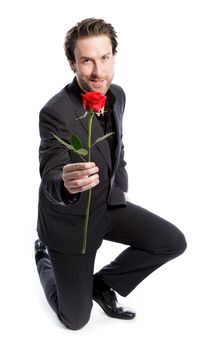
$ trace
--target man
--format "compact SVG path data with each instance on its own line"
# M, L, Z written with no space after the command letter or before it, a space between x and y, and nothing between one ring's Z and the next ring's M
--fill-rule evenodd
M116 292L123 296L127 296L141 281L157 268L184 252L186 245L185 237L175 226L156 215L126 200L125 193L128 189L128 179L124 157L124 146L122 142L122 121L125 105L125 95L121 87L112 83L117 43L115 30L111 25L100 19L89 18L82 21L68 31L65 40L65 52L71 68L76 75L73 81L47 102L40 112L40 172L42 180L39 192L38 230L39 238L35 243L35 257L40 280L49 303L62 323L69 329L80 329L88 322L93 304L92 300L96 301L108 316L123 319L134 319L135 311L118 303ZM78 135L86 148L87 142L87 118L76 120L85 113L82 104L81 93L95 91L107 96L104 116L94 117L92 131L93 140L111 131L116 132L112 136L92 148L91 156L92 162L80 162L79 156L69 151L52 136L52 132L68 142L72 133ZM96 253L104 239L129 245L116 259L93 275L93 271ZM83 231L87 201L87 192L91 187L92 191L86 255L81 252Z

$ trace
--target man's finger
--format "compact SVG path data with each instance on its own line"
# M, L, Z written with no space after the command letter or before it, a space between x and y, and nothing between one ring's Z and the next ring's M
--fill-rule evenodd
M71 180L78 179L86 178L96 173L98 173L99 169L100 168L96 167L97 166L91 168L82 170L72 171L67 172L64 170L62 178L66 182Z
M69 172L78 170L82 170L91 168L95 166L95 163L93 162L82 162L78 163L71 163L64 166L63 169L65 172Z

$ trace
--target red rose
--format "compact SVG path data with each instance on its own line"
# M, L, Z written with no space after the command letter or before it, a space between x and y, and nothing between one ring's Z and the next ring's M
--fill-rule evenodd
M98 92L88 92L84 94L80 94L82 95L82 103L86 111L88 112L92 109L93 112L96 113L100 112L104 107L107 97L102 95Z

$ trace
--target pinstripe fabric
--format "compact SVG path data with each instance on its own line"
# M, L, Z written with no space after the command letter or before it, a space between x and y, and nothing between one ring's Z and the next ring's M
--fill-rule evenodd
M50 99L40 111L40 133L41 141L39 150L41 182L39 192L39 197L37 230L39 237L50 248L64 253L79 254L82 252L82 236L88 196L87 191L81 193L75 202L66 200L66 193L62 198L63 192L63 185L62 174L64 165L72 163L80 162L80 157L73 152L69 152L66 148L59 144L55 138L51 136L51 131L67 141L73 132L83 141L83 147L87 148L87 118L77 120L77 118L84 114L79 86L75 78L72 83L68 85L57 94ZM100 246L103 237L93 234L99 229L97 222L94 226L94 218L99 217L95 211L103 210L107 205L114 206L126 206L126 202L124 194L128 188L128 176L125 168L126 164L124 157L124 147L122 141L122 122L125 103L125 95L121 87L112 84L108 92L108 101L111 107L111 114L107 115L113 117L107 119L107 130L114 129L116 133L114 142L110 143L110 139L99 142L91 149L91 159L98 166L100 183L93 189L90 209L93 214L93 218L88 240L87 245L87 254L93 253ZM99 137L104 135L104 131L98 117L93 119L92 134L93 142Z
M47 299L50 305L57 315L60 321L68 328L74 330L80 329L89 321L91 310L93 305L92 300L93 275L94 263L96 253L87 255L67 254L60 253L48 249L50 260L45 258L41 259L37 264L37 268L42 286Z
M165 263L183 253L186 248L186 241L182 232L175 226L169 222L143 208L129 202L127 202L127 207L106 210L103 222L106 233L100 228L100 231L106 240L122 243L128 246L116 259L95 274L110 287L123 296L127 296L134 288L150 274L159 267ZM37 266L43 288L49 303L63 324L70 329L77 329L81 328L89 321L92 307L93 270L96 253L88 254L84 255L80 254L71 254L59 252L49 249L50 260L44 258L39 261ZM94 232L94 234L99 234L99 232Z
M96 252L104 239L125 244L129 246L113 261L98 272L97 276L121 295L126 296L145 278L161 265L181 254L186 249L186 241L184 236L175 226L156 215L138 206L126 201L123 193L128 187L128 178L125 168L124 153L121 123L125 100L124 92L117 86L111 86L117 100L114 106L115 121L117 129L118 144L113 171L109 170L107 166L111 166L110 151L108 143L99 149L95 149L92 159L98 164L101 176L101 183L92 191L91 212L88 232L87 251L85 255L80 254L87 198L87 192L82 193L79 199L76 203L65 205L59 201L55 194L60 194L60 173L62 173L62 165L77 161L73 154L69 159L70 154L57 146L51 138L49 127L53 121L55 130L61 128L67 140L73 122L73 130L80 134L81 140L85 134L84 129L76 124L74 106L78 107L80 103L78 97L76 80L70 86L64 89L57 95L41 110L40 117L41 145L40 149L41 169L43 180L40 188L39 197L38 236L47 244L50 259L44 258L37 262L37 267L41 283L48 301L60 320L68 329L80 329L89 321L92 308L93 271ZM94 133L102 131L98 121ZM80 111L76 110L78 116L82 115Z

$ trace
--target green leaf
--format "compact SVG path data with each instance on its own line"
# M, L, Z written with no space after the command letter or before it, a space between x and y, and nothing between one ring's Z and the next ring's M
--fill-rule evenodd
M96 141L91 145L93 146L98 143L102 141L113 134L115 134L115 132L111 132L107 134L106 134L103 136L96 139Z
M85 149L82 148L78 150L74 150L74 152L80 154L78 155L86 156L88 153L89 152Z
M67 148L71 150L74 150L74 146L71 145L66 142L57 136L53 133L51 132L52 135L63 145Z
M77 120L82 119L86 117L88 113L87 110L84 115L78 118L75 119Z
M87 150L82 148L78 149L75 149L75 147L73 145L69 144L57 136L53 133L51 132L52 135L63 145L68 149L81 156L85 156L89 153L88 152ZM85 161L85 160L83 157L82 159Z
M79 149L83 148L82 143L80 139L77 135L73 134L71 136L71 143L73 146L75 150L79 150Z

